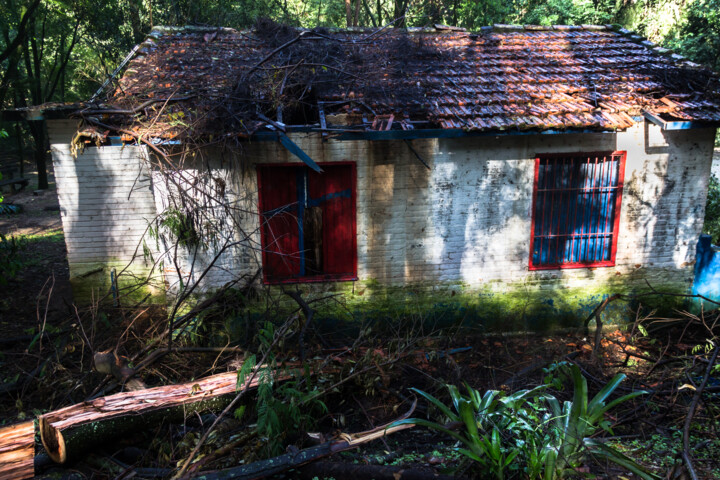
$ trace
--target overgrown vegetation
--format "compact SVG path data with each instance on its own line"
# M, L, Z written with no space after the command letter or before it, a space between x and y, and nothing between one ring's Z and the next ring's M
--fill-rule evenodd
M580 467L593 457L613 462L645 479L659 479L619 451L592 437L601 429L612 434L609 422L604 415L614 407L647 392L637 391L605 403L624 378L623 374L616 375L591 400L588 396L587 382L578 366L565 364L566 374L572 378L574 388L573 400L561 402L547 391L546 385L509 394L493 389L482 393L465 384L467 395L461 394L458 388L452 385L447 386L453 409L431 395L418 389L410 389L426 399L440 411L447 423L438 423L418 418L403 420L397 424L408 423L427 427L451 436L464 447L458 450L474 463L473 468L480 477L500 480L519 477L531 479L560 479L576 476ZM460 433L453 431L460 425Z
M712 236L712 242L716 245L720 244L720 183L716 177L712 175L709 180L707 203L706 204L705 216L703 232Z
M169 423L125 438L144 455L127 460L125 445L107 445L101 453L89 455L76 467L118 476L126 467L142 472L145 467L168 476L184 471L191 476L212 469L255 467L282 460L284 451L311 453L315 444L342 442L356 432L387 423L416 404L415 418L402 420L394 425L419 425L414 429L393 434L382 443L362 445L361 453L350 452L343 458L350 469L355 461L381 468L412 468L427 464L440 471L482 478L574 478L589 475L626 475L628 471L647 479L683 467L682 423L711 358L717 313L667 320L642 315L624 331L606 331L596 352L582 335L488 337L469 330L423 331L430 318L399 318L375 330L364 324L356 337L306 327L303 307L267 290L250 290L243 284L219 293L198 310L192 301L175 316L174 342L167 347L168 311L127 306L120 288L119 307L95 305L66 319L38 323L22 346L36 358L48 358L31 378L21 370L7 371L2 389L27 387L18 403L3 405L5 416L23 417L112 392L123 382L87 373L88 352L114 351L147 387L196 379L214 371L237 370L238 402L227 412L214 411L188 417L180 424ZM719 468L711 453L717 446L712 409L699 405L688 440L699 447L693 453L698 471L712 472ZM266 312L250 312L245 302L249 296L265 300ZM259 388L247 392L243 385L255 378ZM306 361L300 361L300 341L304 344ZM436 429L437 435L424 433L423 425ZM317 307L320 300L309 296L308 304ZM123 464L104 458L105 452ZM666 449L662 455L647 453Z
M23 260L21 256L21 251L25 245L22 239L12 235L8 236L0 233L0 286L8 286L11 281L16 275L23 265Z

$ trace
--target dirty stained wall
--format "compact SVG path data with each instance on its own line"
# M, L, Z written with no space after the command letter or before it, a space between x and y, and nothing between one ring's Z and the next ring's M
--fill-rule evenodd
M144 255L142 245L149 224L155 216L151 178L145 162L146 150L141 147L89 147L75 158L71 153L69 144L80 123L72 120L48 122L53 165L74 296L78 301L97 301L106 295L112 299L111 283L115 283L115 288L136 299L151 298L162 302L164 286L153 280L141 288L135 287L148 277L152 269L153 260ZM118 274L117 282L110 281Z
M495 136L448 139L412 140L412 147L431 168L427 170L403 141L322 141L318 134L291 134L291 138L317 162L354 161L357 166L357 207L358 281L301 285L309 295L336 291L345 293L344 300L351 309L374 310L386 316L421 310L458 311L469 318L510 317L524 327L571 323L587 314L609 293L647 291L646 280L657 289L688 292L691 284L695 244L701 231L714 134L712 129L663 132L642 123L625 132ZM528 271L534 156L541 153L615 151L628 151L615 267ZM239 274L253 275L260 264L256 173L252 167L242 174L220 155L207 154L202 162L187 169L211 167L210 178L219 177L226 183L225 198L239 207L232 221L224 221L226 237L237 243L220 257L204 284L206 288L218 287ZM252 142L242 152L249 164L298 162L276 142ZM150 211L162 209L167 192L156 172L151 175L152 197L138 195L131 201ZM180 271L196 277L213 255L213 251L179 255ZM66 226L66 237L76 263L86 254L73 240L74 232ZM108 157L119 147L102 147L79 156ZM166 279L170 285L177 283L174 266L164 261ZM68 184L61 175L57 182L61 194ZM72 215L84 217L82 208ZM122 162L134 163L131 155ZM124 149L142 151L137 146ZM618 306L618 316L626 306Z

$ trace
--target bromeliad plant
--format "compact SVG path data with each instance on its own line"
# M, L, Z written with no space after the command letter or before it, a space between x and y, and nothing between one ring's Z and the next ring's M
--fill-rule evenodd
M593 398L589 400L586 380L575 364L567 367L574 384L573 400L561 402L546 392L544 386L507 395L500 391L490 390L482 394L465 384L468 395L463 395L456 386L448 385L452 408L431 395L418 389L411 389L439 409L450 422L445 424L417 418L403 420L395 424L417 424L448 434L459 442L458 450L477 465L485 477L501 480L512 477L551 480L577 475L577 469L588 456L600 457L618 465L646 480L654 480L659 478L613 448L592 437L599 429L610 431L610 425L604 418L605 413L619 404L646 393L641 391L631 393L606 403L606 401L626 376L618 374Z

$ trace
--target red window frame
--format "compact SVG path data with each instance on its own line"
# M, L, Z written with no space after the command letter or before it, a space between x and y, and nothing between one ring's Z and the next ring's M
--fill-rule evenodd
M608 151L604 152L587 152L556 154L540 154L536 156L535 165L530 241L529 270L606 267L615 265L626 156L626 151Z
M258 181L258 211L260 226L263 268L263 280L265 284L278 284L357 280L356 186L357 182L356 163L351 161L317 163L326 172L318 174L309 169L304 163L265 163L256 165ZM295 214L295 225L286 215L283 228L290 229L288 238L280 239L269 231L271 219L275 217L277 211L286 210L280 214L300 211L296 207L303 198L311 199L316 206L328 201L332 202L339 192L328 192L329 198L325 200L318 200L318 194L323 198L324 183L334 183L331 179L332 172L343 166L348 168L344 175L349 174L349 198L343 197L346 201L344 208L337 209L322 222L331 221L332 225L325 223L323 227L323 255L329 261L333 258L335 264L340 264L346 271L320 274L307 274L303 271L278 273L273 271L275 260L284 256L294 264L289 270L297 269L297 263L304 265L304 251L299 247L302 243L302 218ZM293 202L280 201L285 206L273 208L273 204L278 202L263 187L268 180L282 180L293 172L296 173L303 170L306 180L311 174L312 180L299 187L297 182L290 182L282 195L296 195ZM342 240L333 242L333 229L339 228L342 223ZM283 248L290 252L282 252Z

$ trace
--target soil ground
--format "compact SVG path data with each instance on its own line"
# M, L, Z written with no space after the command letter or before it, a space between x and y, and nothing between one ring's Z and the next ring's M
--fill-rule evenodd
M72 299L69 281L69 272L58 202L52 171L49 171L49 189L45 191L35 191L37 183L37 172L30 172L25 176L30 179L30 185L18 193L4 192L4 204L21 206L21 212L16 214L0 214L0 234L5 237L5 242L15 239L17 251L16 274L2 287L5 293L0 296L0 326L5 336L12 337L22 335L32 329L37 329L43 321L52 323L54 319L65 316Z

